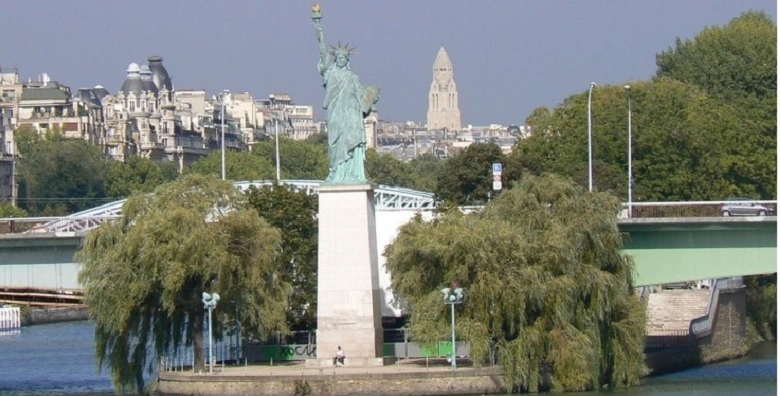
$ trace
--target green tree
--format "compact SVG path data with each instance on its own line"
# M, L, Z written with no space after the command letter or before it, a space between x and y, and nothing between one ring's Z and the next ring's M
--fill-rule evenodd
M105 183L105 190L108 197L126 197L135 192L150 192L159 185L176 179L178 175L174 162L157 162L150 159L138 156L131 156L126 163L119 161L114 161L109 164L106 174Z
M287 138L280 138L279 143L280 171L282 179L293 179L324 180L328 173L328 167L327 146L307 141L295 140ZM254 145L253 154L263 158L275 167L276 148L275 147L275 139L271 139Z
M244 151L240 152L230 151L226 151L225 156L225 161L226 179L235 181L254 180L266 180L274 178L275 173L274 166L264 158L249 152ZM215 151L207 156L202 158L191 164L185 173L194 173L204 175L213 175L221 178L222 160L221 151Z
M749 11L730 21L727 25L707 27L692 40L678 38L674 46L656 56L657 77L668 77L696 85L717 97L730 101L750 96L761 98L776 98L777 88L777 28L771 16L763 12Z
M656 56L657 69L656 78L667 77L695 85L734 108L733 139L727 143L725 156L722 160L733 188L731 194L740 194L763 199L776 199L777 95L777 27L771 17L763 12L749 11L732 20L725 27L715 26L706 28L692 40L678 38L674 46Z
M513 390L540 390L541 369L546 366L552 370L552 388L559 390L582 390L635 385L644 373L644 310L632 288L633 261L622 253L622 241L617 225L618 199L606 193L589 193L569 180L548 174L541 177L525 176L516 188L510 189L485 207L484 211L467 215L453 209L430 222L417 219L402 227L396 240L385 249L386 265L392 275L391 286L396 296L410 305L412 334L417 341L429 343L447 339L449 332L449 312L438 290L457 280L465 288L466 300L458 306L456 335L470 344L472 357L477 364L487 361L493 350L498 350L498 359Z
M247 192L249 206L255 209L260 216L281 231L280 254L276 257L282 270L282 279L292 285L293 291L287 313L287 322L293 330L316 329L317 301L317 254L318 234L317 211L318 205L317 196L307 194L304 190L295 191L291 185L282 184L259 188L251 187Z
M321 145L324 145L327 149L328 138L327 133L323 132L318 132L307 137L305 141L309 143Z
M71 213L93 207L105 201L104 180L108 160L99 147L91 145L83 140L65 138L54 130L41 137L34 129L22 127L15 132L18 138L20 187L20 205L33 215L59 215Z
M246 207L246 196L228 182L198 175L190 175L155 189L154 194L133 194L123 207L123 217L112 223L106 223L89 233L76 257L83 264L78 281L84 286L85 302L95 323L96 360L99 368L109 367L116 392L142 392L144 388L143 371L152 367L156 357L181 345L193 345L196 369L204 370L204 311L201 292L217 292L222 296L213 329L218 339L226 328L234 328L228 321L239 310L245 336L262 339L276 330L286 331L285 315L290 288L283 279L276 257L281 239L278 231L258 216L256 210ZM148 350L155 356L147 357Z
M494 143L476 143L470 145L461 153L447 160L438 172L435 194L438 200L450 200L462 205L478 205L487 202L490 195L496 195L492 188L492 163L497 162L505 163L505 159L500 148ZM508 185L512 180L506 180Z
M366 153L366 157L365 166L367 178L373 182L379 184L397 187L412 188L415 183L415 170L407 163L402 162L391 155L386 155L378 154L375 149L369 149Z
M27 217L28 213L25 210L12 205L12 203L0 202L0 218L8 218L23 217Z
M651 82L636 82L631 84L632 117L632 174L635 182L633 194L636 201L691 200L710 200L742 195L764 197L764 192L776 185L766 174L775 167L769 164L757 166L752 162L755 154L774 149L757 144L757 139L746 139L737 108L710 96L697 86L666 78L661 78ZM584 187L588 182L587 110L587 91L566 99L550 116L546 131L519 141L509 157L532 174L551 172L569 177ZM623 86L602 86L593 94L593 170L594 188L615 194L622 199L627 199L628 141L627 130L628 112L626 91Z
M770 340L776 339L777 335L777 273L772 274L748 276L744 277L744 281L746 288L746 307L748 319L751 321L762 338Z
M413 188L421 191L430 192L435 191L436 185L436 176L443 165L445 161L441 160L435 155L431 153L425 153L413 159L409 162L416 176Z

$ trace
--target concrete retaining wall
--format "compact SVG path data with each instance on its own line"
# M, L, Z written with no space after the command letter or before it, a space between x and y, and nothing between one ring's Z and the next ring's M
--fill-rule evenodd
M712 333L697 340L698 355L702 364L712 363L744 356L748 351L750 346L746 343L746 291L743 287L736 289L728 289L720 291L717 313L714 319Z
M56 323L74 321L88 320L88 312L86 308L46 308L40 309L24 310L22 316L22 326L26 326L38 324Z
M652 376L740 357L745 355L749 349L746 338L746 293L744 287L732 289L721 289L718 299L718 305L712 325L712 330L709 335L696 339L692 339L685 345L646 352L646 363Z

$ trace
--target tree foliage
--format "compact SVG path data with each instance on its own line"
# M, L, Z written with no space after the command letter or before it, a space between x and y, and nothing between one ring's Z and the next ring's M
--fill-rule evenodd
M744 195L764 199L776 199L777 95L777 28L771 17L764 12L748 11L723 26L707 27L692 40L677 39L675 46L657 55L657 78L667 77L695 85L734 109L730 115L732 123L732 139L725 142L724 165L737 190Z
M678 38L674 46L656 56L657 77L668 77L698 86L715 96L727 100L733 100L749 96L760 98L776 98L777 80L777 28L771 17L764 12L750 11L735 18L723 27L715 26L707 27L692 40Z
M135 192L143 192L148 193L161 184L174 180L178 177L178 172L173 162L161 162L138 156L131 156L126 163L119 161L114 161L109 164L106 174L105 181L105 190L108 197L126 197Z
M766 14L749 11L723 27L708 27L693 40L678 40L675 46L657 56L658 73L652 81L631 82L632 124L632 153L633 197L635 201L720 200L737 195L767 200L776 198L777 145L776 118L776 26ZM538 175L547 172L565 175L584 187L588 182L588 90L567 98L551 112L542 106L526 119L533 135L518 142L509 158L530 173ZM594 188L613 193L626 200L628 187L628 97L622 84L618 86L596 86L592 98L592 139Z
M78 281L84 286L85 302L96 325L96 359L99 368L108 367L117 392L143 392L143 370L152 368L157 356L185 345L193 345L196 368L204 369L203 351L204 311L201 292L218 292L221 296L214 328L219 339L229 319L234 320L238 309L245 336L263 337L276 330L286 330L285 315L290 287L283 279L277 258L280 233L258 216L256 211L246 207L246 197L229 183L212 177L191 175L159 187L151 194L135 194L123 205L123 217L115 222L107 223L89 233L76 258L83 264ZM146 356L150 350L155 356Z
M416 176L416 180L413 186L414 189L427 192L433 192L436 188L436 178L438 173L445 161L431 153L425 153L413 159L409 162Z
M72 213L92 207L103 202L105 195L103 184L108 160L99 147L90 145L86 140L64 138L56 129L41 137L33 128L21 127L15 131L18 140L17 144L20 154L19 164L20 186L20 205L33 215L59 215Z
M329 163L327 155L327 145L313 143L307 140L303 141L280 137L279 142L280 173L282 179L296 179L323 180L327 176ZM256 144L253 149L253 154L265 159L275 170L276 159L275 139L269 139Z
M287 322L293 330L316 329L317 301L317 255L318 233L317 213L318 207L317 197L302 190L296 192L290 185L275 185L258 189L253 187L247 191L249 207L254 208L262 218L281 231L280 253L277 257L279 267L282 268L282 279L291 285L293 291L287 313Z
M712 97L696 86L663 77L651 82L638 82L631 84L632 120L632 175L634 180L633 197L635 201L721 200L731 196L742 196L771 199L776 182L774 177L776 166L771 160L777 148L762 141L759 135L745 132L750 127L741 121L740 111L732 105ZM532 174L551 172L569 177L584 187L588 182L587 91L568 98L551 114L545 131L519 141L510 157ZM595 189L612 193L627 200L628 166L628 99L623 86L602 86L594 92L592 103L593 179Z
M367 178L374 183L396 187L411 188L415 185L416 179L416 175L414 169L407 163L401 161L391 155L386 155L378 154L373 148L366 151L365 167Z
M0 218L8 218L23 217L27 217L28 213L24 209L14 206L10 203L4 202L0 202Z
M618 200L605 193L589 193L560 176L525 176L516 188L507 191L485 207L483 212L467 215L452 210L427 223L417 219L402 227L396 240L385 249L386 265L392 275L391 286L396 296L410 305L413 338L426 343L446 339L449 331L449 312L438 290L457 280L465 288L466 301L458 306L456 335L470 343L472 356L476 362L486 361L495 347L507 380L518 390L538 391L543 382L543 366L551 367L552 388L562 390L597 389L605 385L616 387L637 384L644 371L644 310L632 289L633 261L622 253L622 241L617 225Z
M447 160L442 166L438 173L435 193L438 200L444 201L449 200L464 205L476 205L488 202L489 195L495 195L492 189L492 163L497 162L505 162L504 156L497 144L489 143L475 143L470 145L462 152Z
M267 180L275 177L275 173L274 166L265 159L251 152L241 151L243 152L226 151L225 156L225 172L227 180L241 181L242 180ZM198 160L189 166L185 173L193 173L203 175L210 175L221 177L222 161L222 155L220 151L215 151L208 155Z
M743 278L746 288L746 308L748 320L751 320L762 338L772 340L777 338L777 273L772 274L748 276Z

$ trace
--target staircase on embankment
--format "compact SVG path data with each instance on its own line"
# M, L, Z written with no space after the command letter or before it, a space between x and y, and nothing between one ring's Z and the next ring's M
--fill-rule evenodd
M682 334L688 332L691 320L706 315L711 294L709 289L685 289L681 290L663 290L648 294L646 334L650 336L659 335Z

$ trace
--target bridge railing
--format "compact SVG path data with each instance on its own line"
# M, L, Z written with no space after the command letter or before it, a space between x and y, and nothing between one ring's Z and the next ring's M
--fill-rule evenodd
M777 213L777 200L756 200L754 201L688 201L666 202L634 202L630 205L623 202L623 210L620 216L622 218L661 218L684 217L718 217L723 216L722 209L724 204L756 205L760 205L772 211L773 215Z
M113 220L120 217L116 215L103 215L99 216L67 217L31 217L9 218L0 218L0 234L18 234L25 233L29 234L38 233L67 232L71 232L88 231L97 227L104 222Z
M72 232L87 231L107 221L113 220L121 216L122 200L86 211L64 217L0 218L0 234L19 233L35 233ZM757 200L755 201L714 201L642 202L624 203L619 218L721 217L723 204L760 205L770 211L772 216L777 214L777 200ZM431 210L436 206L433 197L409 190L381 187L374 192L378 202L377 207L383 210ZM296 181L299 188L307 188L314 192L315 182ZM251 185L263 185L258 182L243 182L235 184L240 188L246 189ZM464 211L470 212L482 209L482 207L463 207Z

